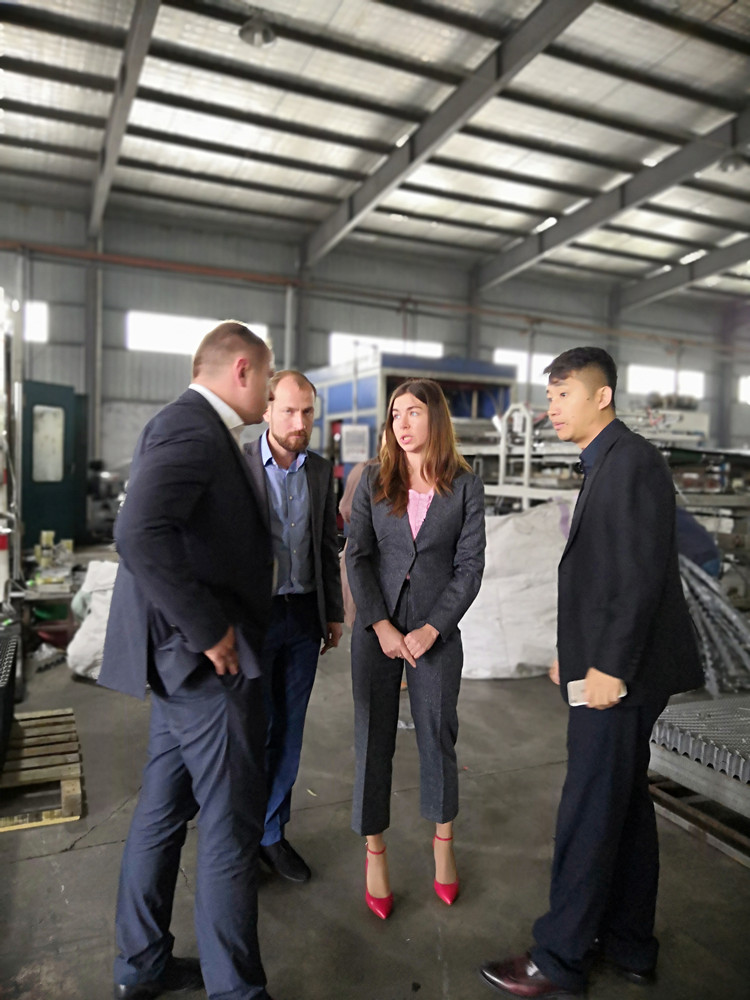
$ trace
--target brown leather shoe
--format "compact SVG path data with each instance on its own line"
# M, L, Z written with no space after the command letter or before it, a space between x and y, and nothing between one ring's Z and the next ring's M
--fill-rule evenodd
M573 997L581 994L563 988L546 978L531 959L527 952L525 955L513 957L500 962L488 962L480 968L480 977L489 985L500 991L509 995L524 998L544 998L548 1000Z

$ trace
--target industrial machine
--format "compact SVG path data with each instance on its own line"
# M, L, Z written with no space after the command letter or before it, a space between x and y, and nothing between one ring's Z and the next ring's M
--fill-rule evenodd
M311 370L306 373L317 388L316 413L311 447L322 452L334 463L334 474L343 490L343 482L354 463L367 460L376 454L378 429L383 421L389 396L395 387L407 378L424 377L438 381L446 396L460 441L471 436L477 428L492 428L492 420L504 412L510 403L515 371L512 367L451 357L429 359L406 355L374 352L344 364Z

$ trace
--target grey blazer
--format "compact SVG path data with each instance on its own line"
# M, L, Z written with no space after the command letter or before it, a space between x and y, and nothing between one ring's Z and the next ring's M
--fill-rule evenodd
M428 623L437 629L444 640L454 630L478 593L484 568L485 532L483 484L478 477L470 473L462 473L454 480L451 494L435 494L416 539L412 538L408 515L397 517L390 515L391 505L385 501L373 502L380 467L374 466L365 470L354 497L350 533L347 548L347 572L357 611L356 624L367 629L377 621L392 618L405 580L409 574L411 605L417 619L416 628Z
M308 451L304 467L307 476L311 510L311 525L315 580L321 632L321 639L327 636L327 622L343 622L344 618L338 551L338 535L336 515L336 501L331 463L315 452ZM263 466L259 439L244 445L244 451L257 492L266 499L262 509L267 530L270 534L270 515L266 474Z

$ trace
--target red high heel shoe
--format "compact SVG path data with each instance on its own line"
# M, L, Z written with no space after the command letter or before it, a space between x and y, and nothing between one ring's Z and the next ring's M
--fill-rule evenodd
M370 910L380 918L384 920L388 918L392 911L393 905L393 895L392 891L387 897L376 897L372 896L367 888L367 881L365 896L366 903ZM385 854L386 848L379 852L371 851L367 846L367 854L380 855ZM369 860L366 856L366 881L367 879L368 864Z
M447 884L438 882L436 878L434 881L434 889L438 897L449 906L453 904L459 893L459 880L458 878L452 883ZM453 837L443 838L436 835L433 838L433 847L436 839L443 842L453 841Z

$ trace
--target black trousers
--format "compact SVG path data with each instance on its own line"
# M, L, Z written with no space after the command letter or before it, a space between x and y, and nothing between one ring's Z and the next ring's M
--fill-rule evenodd
M390 806L393 756L395 751L401 680L405 669L420 761L420 808L422 817L437 823L452 822L458 811L458 779L455 746L458 733L457 703L459 694L463 656L460 634L457 628L444 639L439 636L431 649L417 660L417 667L413 668L400 659L390 659L384 655L375 632L360 627L355 620L352 638L352 675L355 712L355 778L351 827L361 836L382 833L390 825ZM392 622L405 634L412 628L407 583Z
M631 969L642 971L654 967L659 946L653 933L659 869L656 820L647 777L650 755L650 736L654 723L666 705L666 698L659 697L644 705L629 706L625 701L607 711L577 707L569 710L568 739L568 768L558 812L549 911L535 923L532 957L545 976L566 989L581 990L586 983L587 957L597 938L605 955Z

